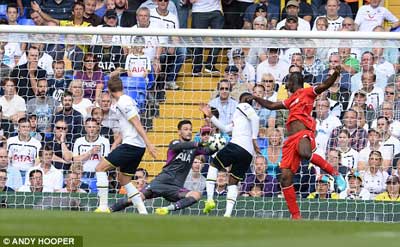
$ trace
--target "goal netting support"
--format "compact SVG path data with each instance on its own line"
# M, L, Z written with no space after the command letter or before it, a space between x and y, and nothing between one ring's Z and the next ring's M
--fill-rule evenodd
M43 27L0 25L1 78L3 87L1 99L10 94L5 85L9 77L15 82L15 92L24 102L26 108L17 110L8 104L2 103L3 121L14 128L2 129L3 143L7 140L9 167L21 174L20 182L6 182L11 189L32 191L34 181L29 178L33 166L40 164L39 152L10 146L13 136L19 135L18 120L25 116L30 119L30 137L38 140L41 146L51 146L54 152L53 166L63 175L57 181L52 174L46 172L43 178L46 193L12 192L0 192L0 202L3 207L36 209L92 211L97 205L97 190L94 169L100 158L118 145L112 145L118 138L119 129L118 120L112 118L112 106L107 105L107 82L111 74L120 74L126 93L136 100L142 121L151 142L157 146L159 155L155 160L146 152L139 167L145 170L136 174L132 182L141 189L161 172L166 160L169 142L178 138L177 125L181 119L190 119L193 125L193 139L205 141L210 130L208 121L197 108L200 103L207 103L218 109L220 118L227 123L231 121L234 105L242 92L257 93L270 100L284 100L289 96L285 88L289 71L301 71L305 79L305 87L317 85L327 78L330 66L342 65L342 73L337 83L314 104L314 115L317 119L316 151L330 162L338 161L336 165L352 186L345 196L337 191L332 179L307 161L303 161L294 181L303 218L310 219L387 222L400 222L400 203L394 200L385 202L373 200L381 193L395 194L391 183L387 186L386 182L399 175L397 163L400 146L398 126L400 119L400 92L399 59L400 33L376 32L316 32L288 31L165 29ZM241 186L233 216L276 218L288 218L289 214L278 183L282 144L287 135L285 129L286 111L266 111L255 105L260 117L260 130L258 142L265 160L263 167L253 164ZM197 157L202 165L193 165L185 186L205 193L205 178L211 157ZM216 197L218 203L214 215L224 215L227 174L218 174ZM72 93L73 107L81 116L80 122L70 122L69 113L64 116L63 97L68 90ZM110 204L123 197L125 193L116 180L118 172L109 172ZM35 60L29 48L38 49L38 65L45 75L31 80L29 63ZM96 128L104 142L81 140L85 136L98 134L90 131L94 124L86 120L91 118L102 123ZM55 106L33 100L39 98L39 82L45 78L48 83L44 93ZM175 214L202 215L204 201ZM168 201L156 199L146 201L149 212L162 205L168 205ZM370 151L376 148L381 151L381 162L376 164L368 158L374 157ZM381 115L388 120L389 128L379 127ZM368 151L375 133L379 141ZM66 139L61 142L59 131L66 131ZM63 155L69 150L75 160ZM376 76L368 83L370 73ZM362 131L361 135L354 135L354 131ZM390 144L386 142L389 137L394 138ZM130 208L125 213L136 211ZM22 67L28 60L28 67ZM15 176L8 172L7 177Z

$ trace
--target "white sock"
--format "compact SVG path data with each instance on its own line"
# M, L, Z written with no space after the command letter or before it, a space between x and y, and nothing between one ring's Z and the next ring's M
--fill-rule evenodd
M227 195L226 199L227 199L226 207L226 211L224 215L224 216L229 217L231 216L233 209L234 205L235 205L238 194L238 186L236 185L230 185L228 186L227 187Z
M99 208L104 209L108 208L108 180L106 172L96 172L97 182L96 184L98 189L99 203Z
M128 199L131 199L133 204L138 210L139 214L147 214L147 211L143 201L140 193L132 183L129 183L124 186L127 192Z
M207 196L207 200L212 200L213 198L215 187L215 183L217 178L218 170L218 169L212 166L209 166L208 173L207 172L206 188Z

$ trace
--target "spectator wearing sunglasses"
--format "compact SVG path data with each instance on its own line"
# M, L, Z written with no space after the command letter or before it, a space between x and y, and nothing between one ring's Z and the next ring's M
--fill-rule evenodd
M212 99L209 103L210 106L218 109L219 113L220 114L219 119L222 123L226 125L231 123L233 115L234 112L238 103L236 100L231 97L232 86L229 80L225 79L223 79L218 83L217 88L219 94L216 98Z

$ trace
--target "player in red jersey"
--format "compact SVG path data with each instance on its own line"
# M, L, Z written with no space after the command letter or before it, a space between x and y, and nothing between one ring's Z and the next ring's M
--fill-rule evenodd
M316 149L315 140L315 134L316 124L315 120L311 115L315 99L319 95L333 85L340 73L340 67L329 70L329 77L322 83L314 87L307 88L303 88L303 75L298 72L291 73L286 84L290 97L282 102L272 102L256 96L252 96L254 100L264 107L271 110L284 109L289 109L289 114L286 126L288 133L288 137L283 145L282 156L282 160L280 166L282 172L280 179L281 188L283 193L289 210L293 219L301 219L300 211L296 201L296 197L292 179L299 167L301 160L305 159L310 160L313 164L318 166L334 177L339 190L343 191L346 187L346 183L344 179L333 166L326 161L319 155L312 152Z

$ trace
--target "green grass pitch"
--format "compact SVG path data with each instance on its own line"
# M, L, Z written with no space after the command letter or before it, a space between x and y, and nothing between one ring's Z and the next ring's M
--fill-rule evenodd
M129 246L148 247L152 246L173 247L220 247L224 246L235 247L256 247L269 246L308 247L312 246L327 247L331 246L338 247L352 246L356 247L379 246L400 246L400 224L392 224L353 222L301 221L297 222L286 220L278 220L243 218L229 218L198 216L167 216L163 217L152 215L144 216L124 213L112 214L98 214L87 212L46 211L0 209L0 235L76 235L83 236L84 246L104 247Z

